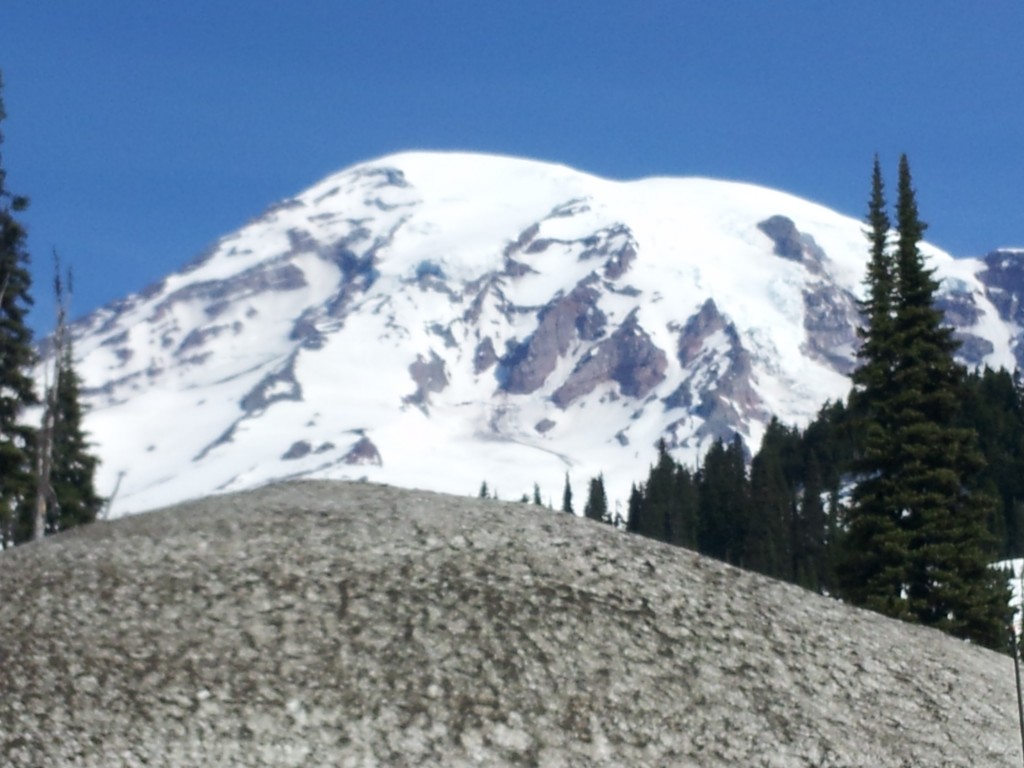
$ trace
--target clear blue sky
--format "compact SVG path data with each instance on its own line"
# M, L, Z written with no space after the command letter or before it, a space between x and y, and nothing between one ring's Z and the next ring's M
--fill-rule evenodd
M865 209L872 155L879 152L893 187L898 153L908 152L930 240L959 256L978 255L1000 246L1024 246L1024 4L1019 0L702 1L518 0L299 0L175 0L5 0L0 11L0 57L7 113L2 159L11 189L32 199L28 223L39 307L32 320L38 330L49 328L52 248L76 269L76 315L138 290L182 265L271 204L354 162L405 149L466 149L547 159L615 179L659 175L699 175L755 182L805 196L859 218Z

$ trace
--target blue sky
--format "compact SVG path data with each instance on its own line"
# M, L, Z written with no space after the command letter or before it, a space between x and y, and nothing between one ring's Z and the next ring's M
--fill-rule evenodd
M75 315L138 290L191 260L213 242L279 200L352 163L408 148L477 150L557 161L603 176L698 175L754 182L798 194L859 218L865 208L872 155L877 151L893 184L899 153L908 152L930 240L959 256L982 254L998 246L1024 246L1024 5L1020 1L864 0L855 3L800 0L641 1L333 0L272 1L7 0L0 16L0 63L7 117L2 157L10 189L33 199L27 214L38 304L32 323L40 331L51 325L51 250L76 268Z

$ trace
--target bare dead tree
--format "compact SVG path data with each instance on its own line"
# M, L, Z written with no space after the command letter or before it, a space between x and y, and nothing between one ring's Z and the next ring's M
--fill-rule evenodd
M58 501L51 480L54 446L54 437L58 406L57 402L63 365L63 356L66 344L66 300L60 274L60 259L55 249L54 254L54 287L56 302L56 325L53 348L53 380L46 386L42 424L38 437L36 471L36 500L33 524L32 541L39 541L45 536L48 512L53 511L55 515L58 510Z

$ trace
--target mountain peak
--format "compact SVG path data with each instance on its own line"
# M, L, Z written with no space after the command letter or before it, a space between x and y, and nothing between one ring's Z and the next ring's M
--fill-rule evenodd
M855 358L857 306L867 255L861 223L795 196L747 184L696 178L611 181L545 162L467 153L408 152L380 158L333 174L221 239L202 258L152 288L93 314L75 326L75 347L90 409L87 423L101 458L100 492L116 492L114 515L292 476L372 479L451 492L472 492L482 480L517 497L539 483L546 498L557 497L566 472L579 484L603 471L612 499L624 499L629 484L645 472L658 440L665 437L677 458L693 464L713 439L740 435L754 450L772 414L789 423L807 423L825 400L844 397ZM947 278L943 300L969 363L1012 366L1019 360L1021 253L962 263L929 248L938 276Z

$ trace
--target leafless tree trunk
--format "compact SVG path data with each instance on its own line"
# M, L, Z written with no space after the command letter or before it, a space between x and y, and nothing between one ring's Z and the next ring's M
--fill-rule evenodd
M60 362L58 358L55 362L55 380L46 393L42 424L38 439L37 452L36 502L32 537L33 541L41 540L45 535L47 511L50 506L56 506L56 498L51 481L54 424L56 415L57 384L60 376Z
M57 416L58 396L66 339L66 310L64 293L60 275L60 262L56 250L54 256L55 271L54 284L57 318L53 349L54 361L53 365L54 375L52 384L45 391L43 418L37 446L36 479L36 500L33 524L32 541L40 541L46 534L46 521L48 509L57 510L58 503L51 479L54 444L54 430Z

